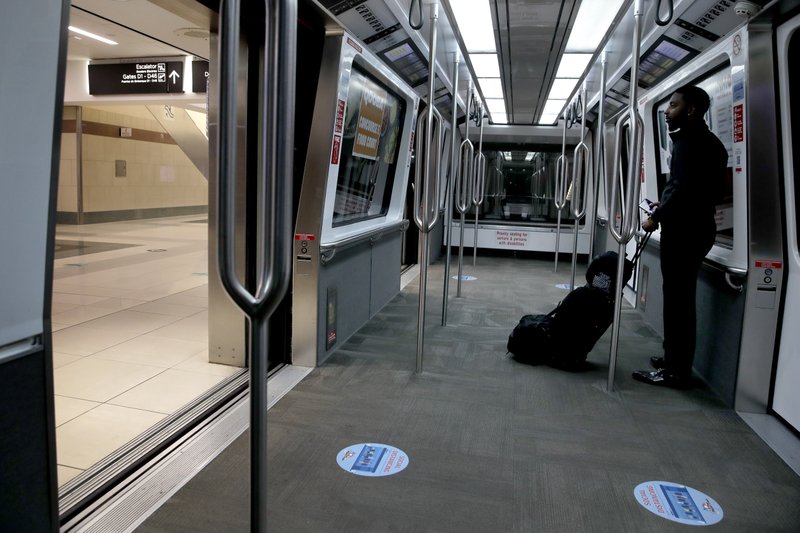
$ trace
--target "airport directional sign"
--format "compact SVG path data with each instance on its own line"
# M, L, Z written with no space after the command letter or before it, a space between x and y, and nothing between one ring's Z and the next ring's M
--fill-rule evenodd
M142 94L167 93L183 93L183 61L157 61L140 60L133 62L93 64L88 65L89 83L89 94L95 95Z

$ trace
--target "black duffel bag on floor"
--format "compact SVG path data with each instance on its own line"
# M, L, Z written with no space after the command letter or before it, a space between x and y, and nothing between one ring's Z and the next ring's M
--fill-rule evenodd
M604 290L598 288L583 286L569 293L556 309L545 315L524 315L508 338L507 349L516 361L529 364L544 364L568 370L578 370L583 366L588 354L613 320L613 301Z

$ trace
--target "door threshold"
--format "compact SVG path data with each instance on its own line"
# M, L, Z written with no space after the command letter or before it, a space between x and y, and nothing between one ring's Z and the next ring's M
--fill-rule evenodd
M94 510L83 514L61 528L61 532L78 531L132 531L141 524L241 435L249 427L249 394L244 390L214 417L210 422L166 450L130 475L131 482ZM268 409L274 405L307 376L314 368L286 365L268 378Z

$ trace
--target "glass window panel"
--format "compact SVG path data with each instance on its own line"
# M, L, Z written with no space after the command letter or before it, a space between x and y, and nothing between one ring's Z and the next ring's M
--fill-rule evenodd
M334 227L384 215L388 210L395 174L406 103L381 83L354 66L350 80L335 202L332 222Z
M732 108L732 91L730 67L726 65L723 69L717 71L692 84L704 89L709 95L711 102L709 110L705 116L705 120L711 130L722 142L729 154L728 165L725 182L717 184L718 196L716 209L717 229L716 244L728 248L732 248L734 231L733 210L734 205L732 155L733 147ZM659 198L662 193L669 173L672 145L664 115L671 95L669 93L654 110L655 132L657 139L656 148L659 152L656 158L658 171L657 180Z

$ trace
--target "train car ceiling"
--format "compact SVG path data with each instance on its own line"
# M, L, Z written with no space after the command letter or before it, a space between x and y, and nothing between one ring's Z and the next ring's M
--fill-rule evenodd
M599 55L604 49L608 54L609 90L607 96L609 116L627 104L631 34L633 30L632 2L603 0L528 2L505 0L440 0L444 8L439 18L439 50L437 54L436 103L443 115L450 115L452 56L458 48L467 59L460 69L459 103L462 108L466 97L467 81L470 77L478 82L478 89L495 125L552 124L560 118L567 103L573 98L584 78L594 107L599 86ZM670 2L647 0L645 6L642 57L639 75L640 87L645 91L745 22L735 0L677 0ZM427 45L430 1L422 0L422 28L414 30L409 23L409 2L398 0L370 0L359 2L336 0L314 0L318 4L394 69L424 98L428 88ZM663 19L672 10L671 22L664 26L657 25L657 17ZM753 13L767 2L759 0L748 4ZM591 110L588 119L593 120L597 111Z

